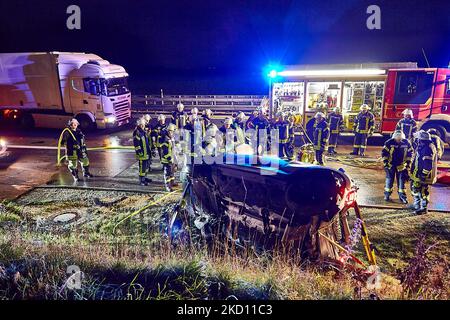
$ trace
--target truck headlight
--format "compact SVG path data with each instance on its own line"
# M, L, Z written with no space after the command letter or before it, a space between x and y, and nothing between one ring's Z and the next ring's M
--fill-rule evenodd
M112 115L110 116L108 116L104 118L105 123L112 123L116 122L116 117Z

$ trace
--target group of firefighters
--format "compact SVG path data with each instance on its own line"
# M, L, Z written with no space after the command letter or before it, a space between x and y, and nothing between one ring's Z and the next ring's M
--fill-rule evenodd
M151 170L152 159L158 156L163 167L165 188L171 192L176 185L174 174L179 163L178 154L184 154L191 162L185 161L184 168L188 170L195 157L225 153L235 153L241 145L252 145L252 153L261 155L271 148L273 137L272 133L276 132L276 152L281 159L294 160L294 129L300 126L296 115L279 112L270 120L262 110L255 110L246 121L244 112L240 112L234 117L227 117L223 122L223 126L219 128L212 122L212 110L206 109L201 116L197 108L192 108L189 114L184 111L184 104L178 103L176 111L172 113L169 124L166 123L166 116L162 114L158 116L156 125L151 125L151 115L145 115L137 120L136 127L133 133L133 141L136 157L139 163L139 183L146 187L152 180L146 176ZM442 157L443 143L433 129L417 131L417 126L411 110L406 109L391 138L387 140L382 150L382 158L386 174L385 200L389 202L395 180L397 180L399 198L402 203L407 204L405 183L411 178L411 189L414 200L414 209L417 214L426 213L429 196L428 186L433 183L433 179L436 168L436 159ZM324 165L323 157L325 150L330 155L335 155L338 137L344 128L343 119L338 108L334 108L328 115L318 111L313 118L307 122L304 134L305 144L314 145L315 164ZM90 178L89 163L84 135L78 127L80 123L72 118L63 137L68 163L68 167L75 181L79 180L77 165L80 161L84 177ZM368 139L374 132L375 118L368 105L363 104L354 120L353 130L355 134L352 155L364 156ZM256 132L254 141L250 143L248 133L251 129Z

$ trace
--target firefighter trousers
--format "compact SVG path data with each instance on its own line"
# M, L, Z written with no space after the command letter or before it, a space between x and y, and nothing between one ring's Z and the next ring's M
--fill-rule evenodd
M361 133L357 132L355 133L353 149L353 153L357 154L364 155L367 145L368 134L366 133Z
M320 165L324 165L323 154L324 150L322 149L318 150L315 150L315 158L316 162Z
M145 177L149 171L150 165L150 160L139 160L139 177Z
M331 133L329 139L328 153L334 153L335 149L337 145L337 141L339 133Z
M385 168L386 178L385 184L385 188L384 190L385 194L391 195L393 190L395 180L397 180L398 194L400 199L406 199L406 187L405 187L407 179L408 179L408 175L406 170L399 171L394 167L390 168Z
M286 158L290 160L292 160L294 155L294 149L292 144L288 142L284 143L280 143L279 146L278 153L280 158Z
M84 170L89 167L89 161L88 157L80 157L82 158L76 157L72 157L68 158L68 168L70 172L73 172L77 170L78 162L79 162L83 169Z
M171 189L174 183L174 178L175 180L174 173L174 165L171 163L163 163L164 181L166 189Z
M426 209L429 202L430 193L429 195L429 185L424 183L420 181L412 181L411 184L411 191L414 198L414 207L417 209Z

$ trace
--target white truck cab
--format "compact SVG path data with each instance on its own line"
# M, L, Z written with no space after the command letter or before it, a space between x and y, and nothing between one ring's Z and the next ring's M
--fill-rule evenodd
M53 128L59 128L64 127L68 120L73 117L77 118L82 128L86 129L115 127L128 123L131 117L131 94L127 84L128 74L122 66L111 64L95 54L59 52L47 52L43 53L20 53L0 54L0 113L3 120L12 120L25 127L31 126Z

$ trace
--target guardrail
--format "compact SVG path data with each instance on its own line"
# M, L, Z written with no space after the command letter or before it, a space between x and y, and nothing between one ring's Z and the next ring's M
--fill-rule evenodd
M132 111L136 113L163 114L170 114L175 110L178 103L183 103L186 111L188 111L196 106L200 112L205 109L211 109L216 116L223 116L228 115L242 111L248 115L254 110L259 107L265 98L265 96L253 95L166 95L162 96L158 95L132 95Z

